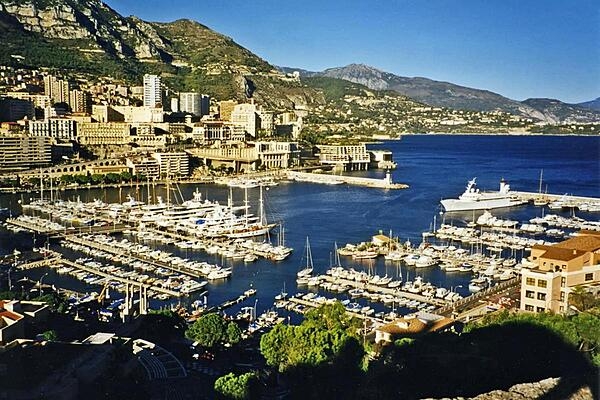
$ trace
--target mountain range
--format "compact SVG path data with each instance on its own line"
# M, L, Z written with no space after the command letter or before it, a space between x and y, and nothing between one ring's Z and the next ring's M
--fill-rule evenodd
M310 71L285 67L281 67L282 71L287 72L298 71L301 76L308 77L322 76L346 80L352 82L361 84L373 90L391 90L423 103L438 107L443 107L490 112L495 111L503 111L551 123L577 123L596 122L600 121L600 115L599 110L600 100L579 104L569 104L553 99L528 99L524 101L513 100L490 91L466 87L447 82L438 81L421 77L404 77L389 73L364 64L351 64L346 66L327 69L320 72Z
M100 0L0 0L0 34L3 50L0 54L0 65L54 68L77 75L107 76L139 84L144 73L160 74L168 88L175 92L193 90L208 94L218 99L233 98L242 101L246 98L246 88L254 89L252 95L261 103L272 109L288 109L300 106L324 105L326 91L314 86L317 81L303 82L304 77L326 77L340 79L363 85L372 90L395 92L431 106L482 111L504 111L542 121L553 123L600 122L599 100L576 105L549 99L531 99L521 102L491 92L423 78L405 78L364 65L356 64L315 72L300 70L301 81L281 73L298 70L294 68L277 68L227 37L197 22L184 19L168 23L146 22L134 16L124 17Z

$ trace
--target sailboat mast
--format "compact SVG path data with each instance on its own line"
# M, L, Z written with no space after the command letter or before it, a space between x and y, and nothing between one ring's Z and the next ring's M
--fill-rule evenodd
M42 171L40 168L40 200L44 201L43 200L43 178Z
M260 224L262 225L266 225L266 222L264 212L263 192L263 186L261 185L259 185L260 190L259 205L259 216Z
M247 228L248 224L248 212L249 208L248 195L248 190L246 186L244 189L244 196L245 214L245 225Z
M543 170L542 168L540 172L539 190L539 194L541 194L542 186Z

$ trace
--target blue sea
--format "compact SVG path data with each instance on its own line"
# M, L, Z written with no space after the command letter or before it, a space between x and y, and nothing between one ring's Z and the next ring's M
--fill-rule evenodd
M309 237L316 272L323 272L329 267L335 242L340 246L369 240L375 234L383 232L417 244L422 240L421 232L431 229L435 216L438 227L441 221L458 223L472 219L473 215L440 215L439 199L456 197L462 193L468 180L476 176L480 189L497 190L501 177L509 182L513 190L538 192L540 173L543 169L543 191L550 193L600 197L600 137L444 135L413 135L368 147L390 149L399 167L392 172L394 181L408 184L411 188L404 190L387 190L341 185L326 185L306 183L282 183L265 191L265 207L269 221L281 221L285 229L285 242L296 250L286 261L275 263L263 260L250 264L234 262L193 250L184 251L169 247L173 252L190 258L204 260L234 267L231 280L208 285L208 305L215 305L236 297L251 286L259 290L256 297L227 312L234 312L241 306L257 306L258 312L272 307L274 296L285 287L288 293L296 293L296 272L307 263L304 257L306 237ZM146 188L140 187L138 191L134 188L99 190L84 189L59 192L59 197L87 201L97 198L112 203L129 194L146 201ZM381 274L396 275L401 273L404 278L413 279L417 271L398 264L386 263L382 260L360 262L342 257L343 265ZM45 239L22 233L15 235L3 230L0 234L0 254L11 254L15 248L24 250L44 243ZM458 292L467 296L468 276L447 274L434 267L417 273L433 284L449 288L461 285ZM51 270L37 270L26 272L34 280L48 272L43 283L54 283L80 291L100 291L99 287L88 286L71 278L57 275ZM210 199L226 201L228 189L214 185L182 185L180 189L184 198L190 198L193 191L197 189ZM524 206L493 213L503 217L524 221L541 214L540 207ZM26 203L33 194L0 195L0 207L8 207L19 213L19 201ZM374 170L354 174L365 176L383 177L384 171ZM591 221L600 219L600 214L576 214ZM257 205L258 188L250 191L251 204ZM234 201L242 203L244 193L238 190L234 194Z

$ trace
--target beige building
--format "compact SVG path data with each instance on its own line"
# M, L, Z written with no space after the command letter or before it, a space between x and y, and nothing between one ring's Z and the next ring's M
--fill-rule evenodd
M47 95L35 94L31 94L27 92L10 91L5 95L8 97L18 99L31 101L34 107L41 108L43 109L51 106L51 98Z
M85 123L85 122L78 125L77 139L80 144L85 145L126 145L130 143L131 139L130 135L131 125L127 123L113 122L105 123L95 122Z
M236 141L240 142L245 141L245 131L243 127L239 125L226 121L216 120L203 120L203 121L193 126L190 136L194 141L206 144L211 144L217 141L225 142L228 141Z
M538 312L551 311L557 313L568 313L568 297L575 287L581 286L585 289L600 284L600 232L586 231L580 231L578 235L552 246L536 245L532 247L530 261L534 263L535 267L522 270L521 295L521 309L525 311Z
M126 158L126 165L130 170L133 175L143 176L150 179L158 179L160 176L160 166L158 161L153 158L144 157L140 158Z
M142 107L128 106L114 106L112 107L117 113L121 114L124 122L137 123L162 123L164 119L164 113L162 107L152 107L146 106Z
M82 113L91 114L91 107L92 105L91 100L91 96L88 92L76 89L70 91L69 96L69 104L73 113Z
M223 101L219 101L219 115L221 120L226 121L231 121L231 115L237 103L235 100L227 100Z
M300 150L297 142L262 141L262 142L255 142L256 154L260 161L260 165L262 165L268 169L287 168L300 165Z
M55 77L50 75L48 75L43 78L44 84L44 91L45 95L49 96L53 103L69 103L70 99L69 98L70 87L68 81L61 79Z

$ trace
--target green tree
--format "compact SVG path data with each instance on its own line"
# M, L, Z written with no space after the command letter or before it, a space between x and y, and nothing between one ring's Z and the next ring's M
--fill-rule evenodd
M54 330L48 330L42 333L44 340L49 341L56 341L58 337L56 331Z
M357 338L357 323L345 313L344 307L339 303L324 305L307 313L304 320L300 326L279 325L261 338L260 346L261 352L269 365L277 367L279 371L284 371L291 367L300 366L316 366L342 358L348 366L357 366L362 360L364 350Z
M185 332L185 336L190 339L198 342L201 346L208 347L213 347L223 341L225 334L226 325L223 317L215 313L211 313L201 317L193 323L191 327Z
M214 387L215 391L223 398L228 399L242 400L251 398L252 389L252 385L256 380L257 377L255 373L251 372L236 376L233 372L218 378L215 382Z
M596 307L600 307L600 298L587 291L583 287L578 286L568 295L569 305L574 307L580 312L582 312Z
M235 344L241 341L242 337L242 333L237 323L230 321L227 325L225 334L227 342L231 344Z

